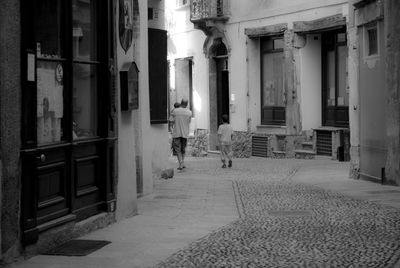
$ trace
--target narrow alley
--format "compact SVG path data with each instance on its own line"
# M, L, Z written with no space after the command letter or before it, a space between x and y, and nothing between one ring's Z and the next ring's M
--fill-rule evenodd
M154 193L138 199L138 216L131 217L85 236L80 239L106 240L112 242L87 256L75 257L40 255L11 266L13 268L34 267L127 267L285 267L395 267L400 257L400 196L398 187L383 185L362 180L348 179L348 163L335 161L321 157L314 160L253 158L247 159L235 159L232 168L221 169L218 157L188 158L187 168L180 172L175 172L173 179L157 179Z

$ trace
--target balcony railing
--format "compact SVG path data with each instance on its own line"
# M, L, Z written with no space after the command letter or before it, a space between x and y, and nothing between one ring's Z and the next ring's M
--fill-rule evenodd
M229 0L191 0L190 3L191 10L190 17L191 21L193 22L209 20L228 20L229 16Z

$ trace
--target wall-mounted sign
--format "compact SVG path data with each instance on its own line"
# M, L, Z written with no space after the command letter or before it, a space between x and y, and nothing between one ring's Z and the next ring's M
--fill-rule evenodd
M125 54L130 47L131 47L133 38L133 1L131 0L119 0L119 37L121 45L125 52Z
M120 79L121 95L120 93L121 101L121 111L129 111L134 109L138 109L139 104L138 87L138 76L139 70L135 62L130 62L123 65L120 70Z

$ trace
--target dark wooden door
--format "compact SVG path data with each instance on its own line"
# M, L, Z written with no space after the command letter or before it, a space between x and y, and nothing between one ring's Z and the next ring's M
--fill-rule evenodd
M217 60L216 58L217 66L217 111L218 121L220 125L222 122L222 115L226 114L229 119L229 72L227 69L227 58L218 58Z
M109 29L108 18L110 1L96 1L36 0L27 2L22 5L23 18L23 50L27 57L23 64L23 72L28 73L24 80L23 96L24 100L22 134L22 195L24 243L29 244L36 240L39 232L70 220L80 220L106 210L111 186L111 175L113 138L109 138L110 131L109 110L109 52L108 31L99 29Z
M323 125L327 126L342 127L349 127L349 115L348 111L349 95L348 87L346 82L347 80L347 54L346 33L342 31L325 32L322 36L323 47L322 48L322 61L323 77L322 81L323 85L322 97Z

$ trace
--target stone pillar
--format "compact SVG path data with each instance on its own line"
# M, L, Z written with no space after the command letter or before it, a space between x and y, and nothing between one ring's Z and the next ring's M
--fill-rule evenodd
M388 147L386 165L386 178L388 183L394 183L400 186L400 104L400 25L398 22L400 15L400 1L396 0L385 0L385 23L386 45L387 52L386 59L386 75L387 101L386 111L387 125L387 149Z
M21 41L20 8L20 0L3 0L0 6L0 110L0 147L2 167L1 188L0 194L1 202L1 244L4 262L11 261L14 257L19 255L20 227L20 172L19 153L21 146L21 138L20 134L21 120L21 71L20 60L21 50L20 45Z
M300 134L301 129L300 118L300 108L297 93L298 95L296 84L297 86L296 71L296 64L294 54L294 37L295 35L293 31L288 29L284 34L284 41L285 45L284 50L284 89L286 97L286 134L291 135L295 135Z
M360 126L359 115L359 93L359 44L357 31L357 27L354 23L354 21L351 17L348 26L347 34L348 42L348 74L349 96L349 115L350 137L350 169L349 174L351 178L358 178L358 173L360 165L360 149L359 130ZM349 14L353 14L353 12L349 12ZM350 8L352 9L352 4Z

